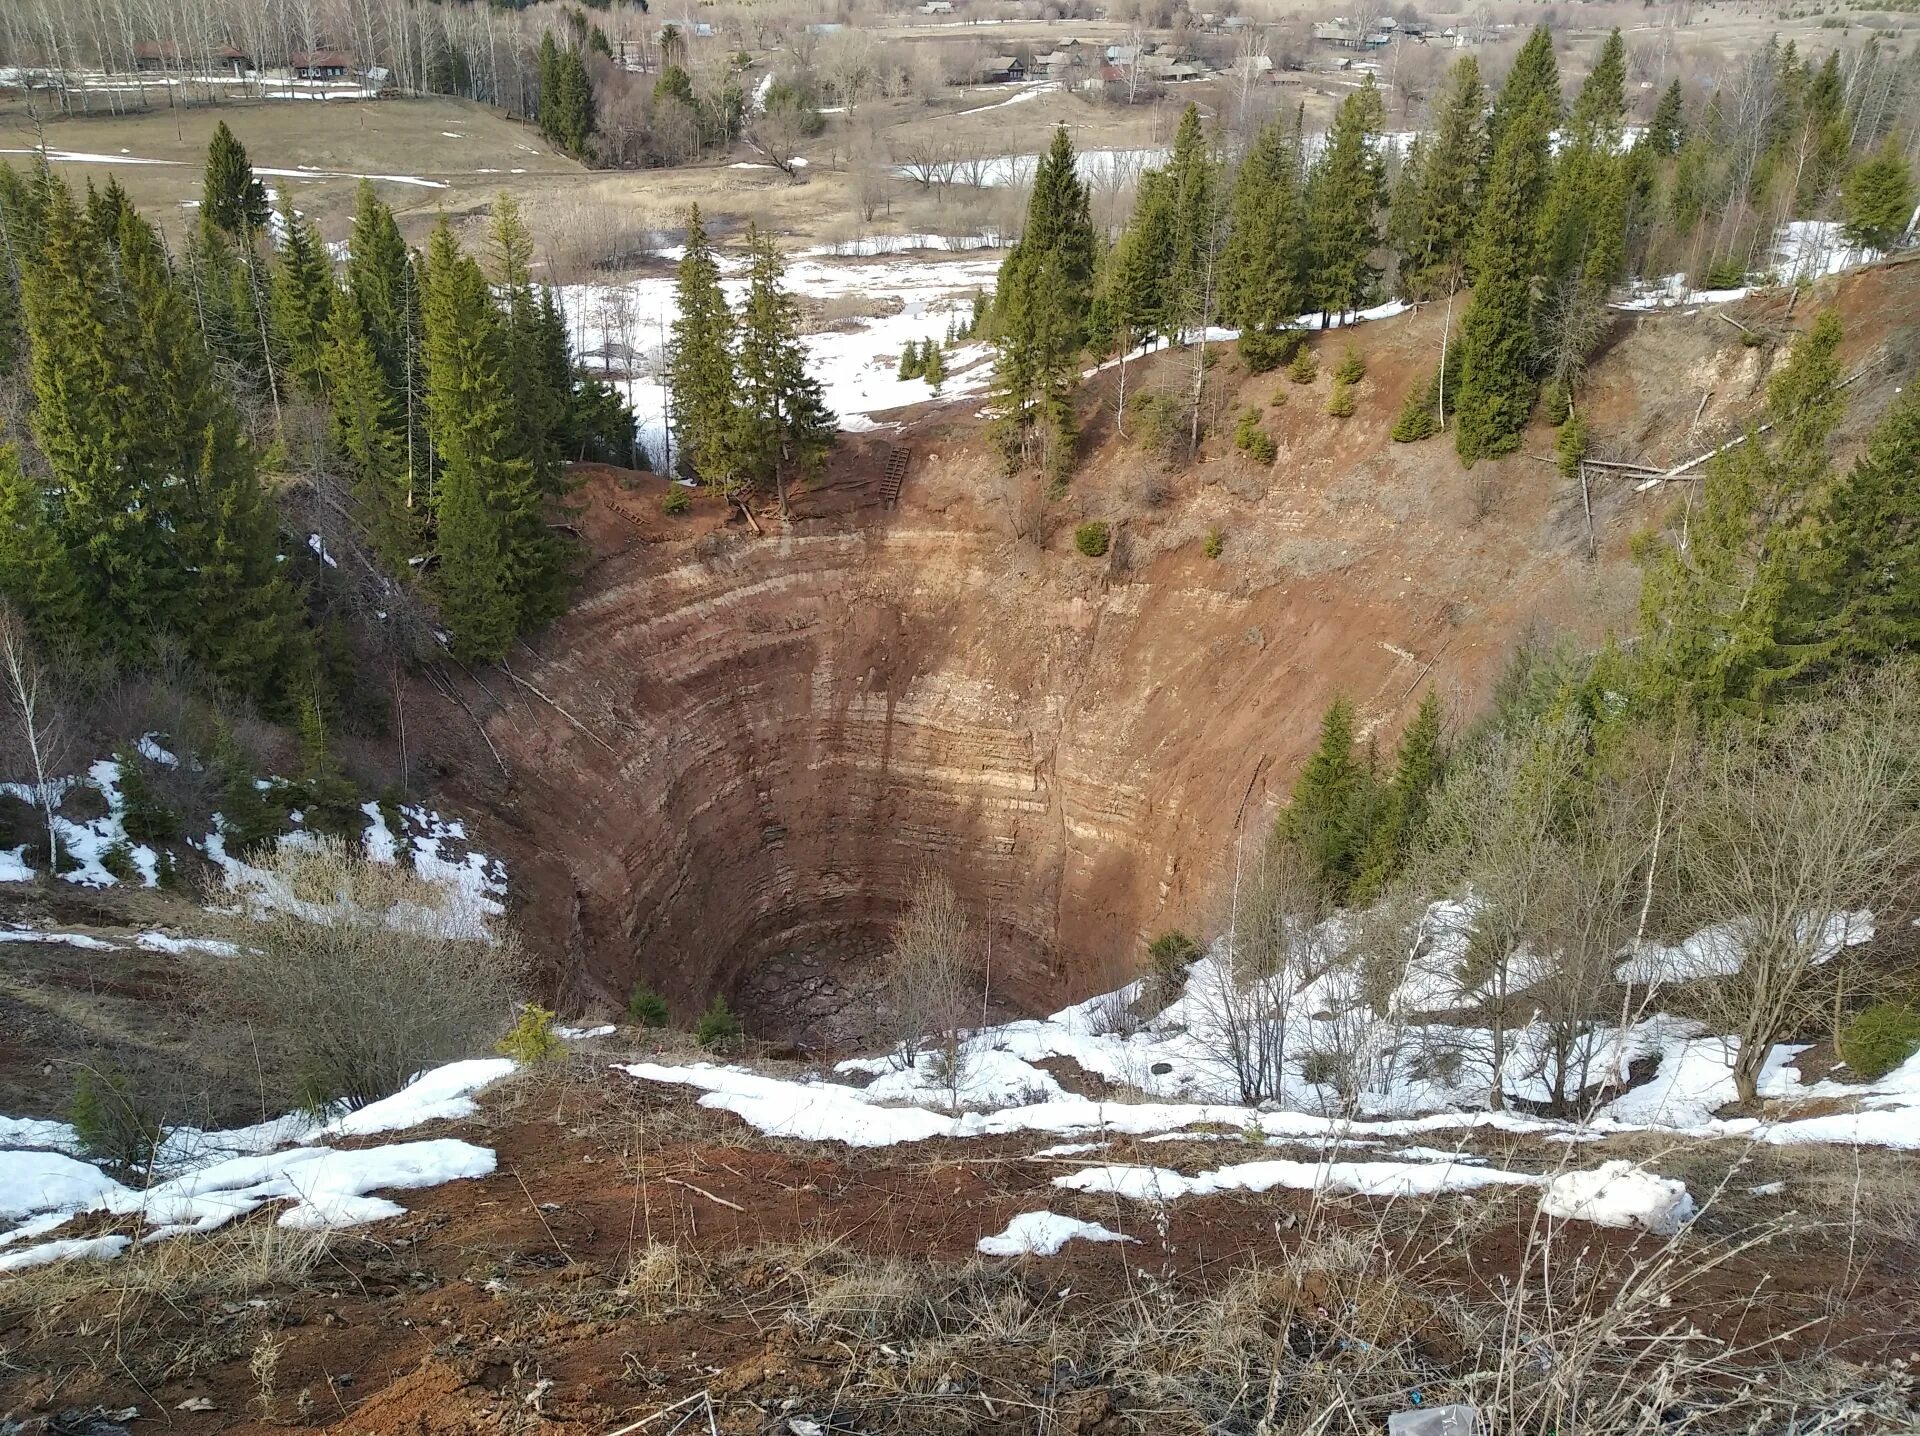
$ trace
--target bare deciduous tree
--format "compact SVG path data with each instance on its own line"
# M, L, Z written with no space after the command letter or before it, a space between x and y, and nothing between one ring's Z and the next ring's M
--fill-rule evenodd
M1902 667L1798 705L1759 735L1733 734L1710 747L1680 849L1683 899L1696 914L1723 926L1738 966L1699 985L1709 1020L1736 1038L1732 1075L1739 1100L1752 1104L1770 1047L1815 1020L1822 1010L1822 981L1849 961L1836 936L1854 910L1881 910L1908 885L1920 854L1920 773L1911 760L1920 739L1920 676Z
M933 1053L935 1072L956 1102L965 1083L968 1034L983 1004L983 955L980 935L960 902L950 880L930 871L919 874L893 930L886 975L888 1010L899 1042L898 1061L911 1068L923 1054Z
M1554 842L1557 819L1573 782L1585 737L1574 722L1542 722L1497 737L1452 766L1434 802L1432 822L1437 848L1446 855L1447 870L1437 875L1436 887L1469 890L1474 904L1474 927L1462 983L1479 1004L1491 1038L1489 1107L1503 1109L1512 1029L1523 1016L1519 995L1541 968L1533 946L1558 877Z
M0 684L4 685L5 700L12 717L20 762L31 778L31 788L46 829L50 871L57 870L59 856L56 815L60 792L57 778L69 737L68 714L51 678L34 649L23 620L11 604L0 602Z
M1291 844L1268 842L1250 868L1237 869L1226 916L1225 932L1208 970L1188 986L1196 1012L1196 1033L1209 1062L1248 1105L1278 1098L1284 1092L1295 1000L1331 956L1320 922L1325 915L1322 890Z

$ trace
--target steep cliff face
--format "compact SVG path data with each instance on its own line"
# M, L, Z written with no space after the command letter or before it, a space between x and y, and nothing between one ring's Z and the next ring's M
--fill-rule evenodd
M1282 452L1269 470L1219 448L1190 469L1170 474L1099 432L1070 498L1051 504L992 469L969 415L932 413L904 434L852 437L784 531L769 515L761 535L704 498L689 519L660 516L661 481L594 475L581 524L594 558L580 603L541 644L487 724L512 786L466 794L518 832L508 845L536 940L553 953L563 1002L617 1001L642 977L688 1013L718 990L745 1002L763 1031L835 1036L872 1016L870 957L919 870L944 871L992 933L994 989L1012 1005L1052 1005L1118 981L1153 932L1175 924L1204 928L1231 879L1236 850L1260 842L1332 697L1352 697L1366 728L1388 744L1427 686L1467 712L1521 632L1533 624L1595 632L1629 615L1634 587L1623 541L1664 499L1623 485L1593 493L1595 558L1589 558L1583 497L1548 465L1521 455L1463 474L1443 442L1403 448L1385 440L1398 399L1436 350L1438 315L1361 331L1370 369L1360 415L1342 424L1320 413L1324 395L1299 389L1267 418ZM1659 352L1689 374L1662 396L1680 422L1639 448L1683 456L1700 445L1681 431L1703 387L1726 417L1751 404L1765 366L1702 315ZM1646 428L1649 400L1619 401L1620 386L1647 382L1653 340L1630 334L1595 391ZM879 507L875 478L891 441L910 445L914 460L899 507ZM1071 527L1084 517L1117 524L1115 552L1096 562L1074 552ZM1234 404L1290 388L1269 375L1226 393ZM1224 551L1209 560L1202 541L1217 526Z

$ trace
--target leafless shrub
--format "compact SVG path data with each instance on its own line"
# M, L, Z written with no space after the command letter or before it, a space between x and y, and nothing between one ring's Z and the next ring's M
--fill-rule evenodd
M422 1067L485 1051L508 1024L525 974L525 959L510 932L484 939L476 926L477 914L404 867L370 862L353 845L330 838L281 847L260 861L261 880L242 894L251 917L236 919L232 938L250 951L244 960L215 959L202 970L202 1005L230 1028L252 1033L248 1057L257 1055L281 1098L313 1104L343 1099L356 1107L391 1093Z
M1682 899L1699 925L1722 924L1738 953L1737 970L1699 984L1699 998L1712 1025L1737 1037L1733 1076L1739 1099L1752 1104L1769 1047L1818 1018L1824 989L1850 961L1850 948L1833 949L1835 932L1855 909L1883 910L1909 886L1920 852L1920 773L1910 760L1920 741L1920 678L1903 666L1795 706L1758 734L1731 733L1708 748L1681 850Z
M1322 890L1294 845L1270 841L1249 868L1237 869L1213 962L1201 982L1189 981L1188 992L1200 1014L1195 1028L1211 1063L1249 1106L1278 1098L1284 1092L1289 1044L1300 1035L1289 1031L1296 996L1319 972L1329 958L1319 923L1326 914Z
M922 1054L932 1053L944 1084L956 1095L965 1084L967 1030L979 1013L982 999L980 936L945 876L928 871L918 876L893 931L886 976L888 1003L902 1065L912 1066Z
M549 281L563 283L599 277L642 262L661 237L645 213L628 204L618 204L582 196L561 197L541 206L537 214L539 251L546 261Z
M1136 1011L1132 1002L1127 998L1125 988L1101 995L1095 1002L1089 1014L1089 1030L1095 1035L1109 1035L1129 1037L1145 1028L1146 1018Z
M1500 479L1489 466L1477 465L1465 474L1468 520L1473 526L1483 523L1495 516L1504 498L1504 488Z

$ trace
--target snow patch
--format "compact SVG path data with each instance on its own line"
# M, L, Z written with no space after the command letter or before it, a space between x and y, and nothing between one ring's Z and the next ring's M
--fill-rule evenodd
M1076 1239L1098 1242L1136 1242L1134 1238L1113 1231L1100 1224L1078 1220L1043 1210L1015 1215L1001 1234L984 1237L977 1242L977 1251L992 1256L1056 1255L1068 1241Z
M57 1151L8 1151L0 1165L0 1219L14 1221L48 1211L80 1211L95 1207L128 1189L89 1164Z
M283 1227L320 1231L398 1216L404 1209L391 1202L366 1195L375 1189L421 1189L449 1181L491 1175L497 1163L493 1151L451 1138L344 1151L323 1147L299 1147L264 1155L234 1158L137 1192L129 1192L106 1203L109 1212L140 1215L160 1235L210 1231L251 1213L269 1202L287 1200L293 1204L277 1219Z
M140 933L135 940L136 946L144 950L174 954L199 953L221 957L233 957L238 955L240 950L236 944L225 940L209 938L181 938L155 931Z
M41 1244L18 1251L0 1254L0 1272L10 1272L61 1261L86 1259L105 1260L118 1256L131 1242L127 1236L109 1235L92 1238L68 1239Z
M403 1130L431 1121L465 1119L477 1111L472 1095L515 1070L516 1063L506 1058L460 1060L419 1074L398 1092L327 1122L323 1130L326 1135L362 1135Z
M1550 1180L1540 1202L1540 1212L1550 1217L1580 1220L1603 1226L1640 1229L1667 1237L1677 1232L1694 1214L1695 1204L1682 1181L1652 1175L1628 1160L1612 1160L1593 1170L1558 1173Z
M1190 1177L1168 1168L1122 1165L1092 1167L1054 1179L1054 1185L1074 1191L1122 1196L1134 1200L1163 1202L1230 1191L1261 1193L1278 1188L1306 1191L1324 1190L1379 1197L1429 1196L1496 1185L1534 1185L1540 1180L1530 1175L1460 1163L1394 1162L1308 1162L1282 1159L1225 1166Z

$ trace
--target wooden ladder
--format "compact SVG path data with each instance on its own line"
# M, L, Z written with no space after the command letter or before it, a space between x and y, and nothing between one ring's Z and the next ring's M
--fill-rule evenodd
M894 446L890 451L883 474L882 498L884 507L893 507L897 502L906 477L910 460L910 449L904 446Z

